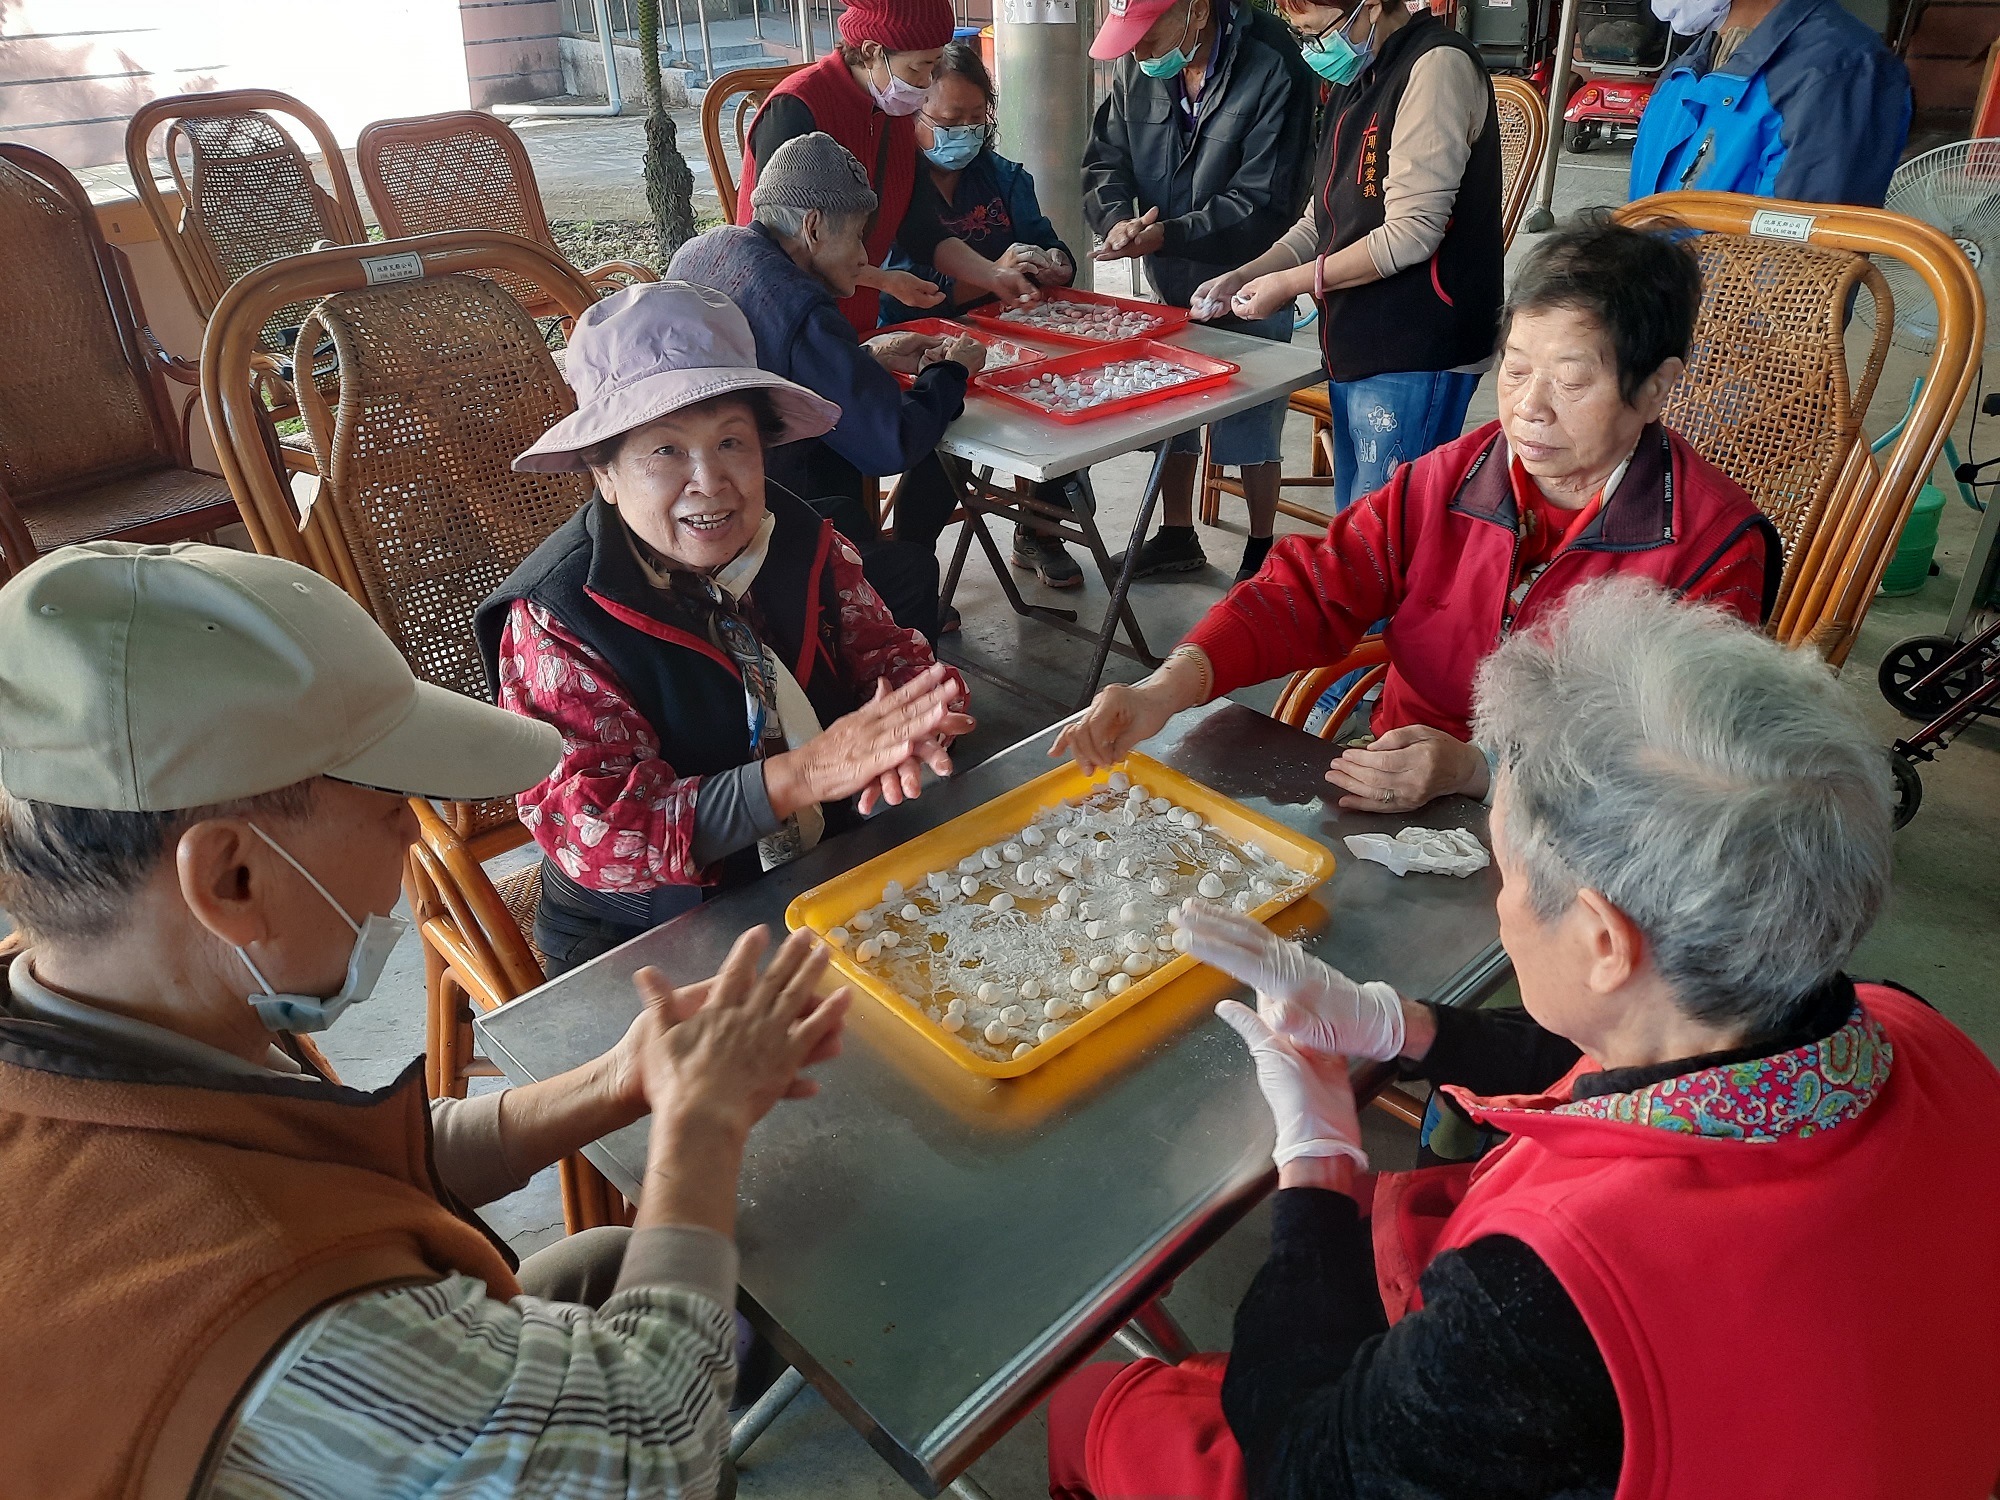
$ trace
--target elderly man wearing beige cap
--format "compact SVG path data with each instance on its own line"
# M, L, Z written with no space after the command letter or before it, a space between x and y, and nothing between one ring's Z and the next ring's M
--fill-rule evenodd
M748 932L707 986L675 993L655 971L641 972L639 1016L611 1052L560 1079L464 1101L426 1101L420 1063L373 1094L339 1086L304 1039L368 996L403 924L392 916L403 854L417 831L407 798L490 799L527 788L557 761L560 737L548 726L420 683L369 617L335 585L288 562L191 544L162 547L102 542L51 554L0 590L0 894L23 938L0 995L0 1284L0 1474L18 1495L693 1495L717 1491L734 1373L735 1183L748 1128L779 1099L811 1091L800 1071L836 1050L846 996L815 997L824 957L794 938L759 970L767 935ZM593 1230L519 1263L471 1212L568 1152L652 1112L650 1163L634 1230Z

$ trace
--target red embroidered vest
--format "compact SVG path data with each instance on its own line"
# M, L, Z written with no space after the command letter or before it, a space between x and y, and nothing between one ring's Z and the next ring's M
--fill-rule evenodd
M807 105L818 129L830 135L860 161L879 200L865 240L871 265L880 266L893 243L914 193L917 152L914 117L891 117L875 107L869 95L858 87L837 50L782 80L766 99L791 94ZM863 286L838 304L860 337L873 335L879 322L879 292ZM746 150L738 192L737 224L751 223L751 197L758 165Z
M1513 1134L1469 1175L1456 1168L1416 1173L1376 1207L1378 1242L1398 1222L1409 1267L1489 1234L1519 1238L1551 1267L1585 1318L1617 1389L1625 1430L1618 1500L1712 1500L1725 1496L1811 1496L1818 1500L1981 1499L2000 1474L2000 1100L2000 1074L1966 1036L1922 1003L1885 986L1861 985L1864 1024L1829 1039L1831 1067L1718 1069L1645 1092L1569 1104L1569 1079L1546 1096L1480 1100L1453 1089L1475 1116ZM1772 1140L1697 1134L1702 1089L1729 1089L1736 1120L1789 1117L1792 1128ZM1426 1214L1447 1206L1454 1171L1465 1193L1430 1246L1422 1244ZM1888 1074L1865 1108L1840 1096L1876 1066ZM1392 1318L1411 1288L1383 1266Z

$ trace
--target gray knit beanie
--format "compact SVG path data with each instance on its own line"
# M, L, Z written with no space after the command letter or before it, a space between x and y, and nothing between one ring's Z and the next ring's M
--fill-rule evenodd
M813 132L785 141L758 170L750 201L753 207L782 206L803 210L816 209L833 216L873 213L878 201L860 162L844 147L825 132Z

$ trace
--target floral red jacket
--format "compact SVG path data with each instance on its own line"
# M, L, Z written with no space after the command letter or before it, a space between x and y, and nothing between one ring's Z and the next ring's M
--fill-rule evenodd
M668 884L709 884L714 876L690 861L700 776L680 776L661 758L659 738L596 653L570 633L547 610L523 600L513 602L500 640L498 702L506 709L553 724L563 735L563 757L552 775L517 798L520 816L546 854L587 890L641 891ZM863 575L861 560L849 542L835 534L832 564L840 607L838 652L864 700L879 677L898 687L930 666L935 658L919 633L900 627Z

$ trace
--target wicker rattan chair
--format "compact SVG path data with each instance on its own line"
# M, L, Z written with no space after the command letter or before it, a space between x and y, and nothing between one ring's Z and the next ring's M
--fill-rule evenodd
M254 271L230 289L212 317L203 361L203 397L229 479L250 515L259 549L314 566L363 602L425 680L478 697L487 692L471 629L472 611L585 497L581 476L515 474L510 459L574 406L536 325L497 277L510 274L546 289L560 315L575 316L595 301L595 291L547 249L515 235L461 231L402 240L394 247L353 246L287 259ZM426 1067L434 1094L462 1095L467 1077L491 1070L473 1051L469 1006L491 1009L541 982L543 968L529 937L539 896L538 866L494 886L481 863L527 842L510 799L478 804L417 805L424 838L411 852L405 883L424 940L428 999ZM299 397L325 488L305 525L257 435L258 412L246 378L271 309L321 298L302 324L306 336L331 340L342 370L335 407L307 383ZM610 1190L579 1160L564 1166L565 1209L572 1230L617 1218ZM381 282L381 268L413 255L421 265L420 279Z
M321 243L359 244L367 237L344 157L323 119L296 98L270 90L234 90L166 97L141 105L128 123L124 150L136 193L157 228L189 298L207 318L235 279L277 258L302 253ZM259 340L267 359L251 372L274 422L298 415L290 389L294 336L308 306L295 304L273 310ZM288 467L310 473L312 460L301 433L281 441ZM317 145L324 181L283 122L286 117ZM152 162L163 156L179 197L170 203L154 176Z
M1939 230L1889 212L1700 192L1676 192L1627 204L1616 216L1629 224L1669 218L1704 232L1694 245L1704 264L1704 299L1687 374L1670 395L1665 420L1747 490L1780 531L1787 551L1783 585L1770 631L1788 645L1811 645L1838 666L1850 650L1901 528L1978 371L1985 313L1978 279L1962 251ZM1892 315L1889 293L1867 258L1901 260L1927 286L1938 308L1938 333L1926 367L1922 394L1877 470L1861 427L1884 358ZM1844 334L1857 288L1875 297L1876 338L1859 376L1849 373Z
M533 166L518 135L507 123L479 111L458 111L381 121L366 126L356 143L357 171L386 236L392 239L451 230L500 230L533 240L561 259L548 222ZM635 282L658 280L652 269L630 261L611 261L580 272L584 280L604 293ZM558 306L539 285L503 272L496 277L537 318L559 315Z
M1495 75L1493 82L1501 136L1503 246L1510 246L1533 189L1534 172L1547 138L1549 114L1539 92L1524 79ZM1292 393L1289 410L1307 417L1312 425L1308 473L1283 477L1281 488L1332 488L1334 479L1331 438L1330 393L1323 381ZM1204 431L1199 519L1206 525L1217 524L1223 494L1242 497L1241 481L1229 478L1209 457L1208 434ZM1315 526L1331 524L1328 512L1280 496L1279 512Z
M12 575L44 550L96 538L166 541L204 535L239 518L227 485L220 477L192 469L187 420L194 400L195 366L168 355L148 329L124 252L105 243L84 187L58 162L25 146L0 144L0 242L9 248L9 273L0 290L0 515L0 580ZM177 403L168 380L190 387Z
M701 122L704 152L725 223L736 221L738 176L724 145L724 116L728 113L730 133L734 135L738 163L749 153L748 134L755 115L770 90L801 65L736 69L719 76L703 95Z
M1501 136L1502 208L1503 247L1510 247L1533 191L1536 169L1542 158L1550 129L1547 105L1539 91L1524 78L1495 74L1492 79Z
M1704 293L1686 374L1670 394L1664 420L1744 488L1775 525L1787 551L1780 595L1768 630L1787 645L1812 645L1838 666L1850 648L1908 510L1970 387L1982 342L1984 313L1977 279L1963 255L1935 229L1891 213L1681 191L1626 206L1617 216L1635 224L1670 217L1704 232L1692 242L1703 267ZM1887 288L1868 255L1904 260L1927 283L1940 310L1938 334L1921 397L1878 472L1861 427L1883 363L1893 317ZM1275 716L1301 728L1325 688L1356 667L1386 663L1386 655L1364 660L1367 643L1348 659L1292 677L1281 695ZM1860 293L1875 298L1875 336L1859 372L1850 371L1845 337L1851 304ZM1353 690L1318 732L1332 738L1360 697Z

